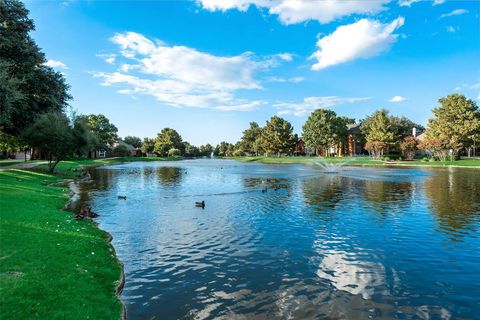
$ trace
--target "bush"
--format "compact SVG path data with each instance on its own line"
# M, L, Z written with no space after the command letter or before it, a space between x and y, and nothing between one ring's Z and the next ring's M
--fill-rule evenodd
M233 152L233 156L238 157L243 156L246 154L241 150L236 150Z
M172 157L175 156L179 156L181 155L181 151L179 149L173 148L168 151L168 156Z
M124 157L130 155L130 152L128 150L126 146L122 145L116 145L118 146L114 147L113 152L120 155L122 157Z
M415 137L411 136L407 137L406 136L400 144L400 148L402 152L402 154L405 158L407 160L413 160L414 157L416 153L417 149L418 142Z

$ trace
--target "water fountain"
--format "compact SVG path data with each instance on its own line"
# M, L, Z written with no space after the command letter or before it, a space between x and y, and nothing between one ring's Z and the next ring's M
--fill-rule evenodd
M342 167L350 161L352 160L350 159L346 159L342 161L334 162L329 161L323 157L319 156L316 160L313 161L313 163L319 166L323 169L324 173L330 174L337 173L340 169Z
M212 151L210 155L210 159L214 159L214 152Z

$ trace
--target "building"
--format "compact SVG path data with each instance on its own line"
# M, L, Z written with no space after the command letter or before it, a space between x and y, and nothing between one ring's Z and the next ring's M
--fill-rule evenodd
M347 127L348 131L347 132L347 143L345 147L345 151L344 154L350 156L355 156L363 154L364 146L364 138L362 133L361 132L360 128L360 124L351 124L347 125Z

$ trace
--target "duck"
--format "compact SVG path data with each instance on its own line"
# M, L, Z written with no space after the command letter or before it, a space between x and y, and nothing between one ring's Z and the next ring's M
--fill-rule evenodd
M120 195L119 194L118 199L126 200L127 198L127 196L124 196Z
M195 202L195 206L197 207L201 207L204 208L205 206L205 201L200 201L202 202Z
M262 189L262 193L266 193L268 190L266 187Z

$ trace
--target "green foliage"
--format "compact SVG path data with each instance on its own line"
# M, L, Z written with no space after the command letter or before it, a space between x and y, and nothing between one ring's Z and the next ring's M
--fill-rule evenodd
M150 154L154 152L155 139L145 138L144 137L143 142L141 148L142 153L146 154Z
M184 148L184 155L188 157L197 157L199 154L199 148L187 142L183 142Z
M250 155L257 154L258 150L257 146L255 145L256 141L260 138L262 132L262 128L255 122L250 122L249 126L250 127L243 131L243 135L241 139L235 147L235 150L238 150Z
M214 151L214 153L216 156L227 157L232 157L233 155L234 149L234 145L230 143L223 141L219 144L217 145Z
M168 151L168 155L169 157L180 156L181 154L181 153L180 149L174 148L173 148Z
M85 118L77 118L74 120L74 124L72 133L73 135L74 155L81 157L87 155L89 151L95 148L98 143L98 139L93 133L88 125Z
M426 140L438 141L444 143L446 148L452 148L456 154L463 148L471 146L474 142L480 138L480 112L475 102L460 94L451 94L446 97L439 99L440 106L433 109L434 117L429 120L428 125L428 129L426 133Z
M391 120L388 114L388 110L382 109L375 112L371 115L366 118L362 121L360 129L365 136L368 143L369 142L376 141L381 142L387 145L394 143L394 134L391 127Z
M48 153L49 167L49 171L52 172L57 164L61 161L74 154L76 147L72 128L70 125L69 119L62 113L58 112L52 112L40 116L23 134L24 139L32 146L42 149Z
M322 148L326 150L331 147L342 142L346 139L347 131L346 124L352 120L345 117L337 117L336 113L333 111L325 109L317 109L310 115L303 127L303 138L307 146L318 149Z
M176 130L169 128L164 128L157 136L155 139L154 148L154 152L162 156L167 156L170 149L177 149L182 150L184 146L183 147L182 138Z
M402 117L390 116L389 118L391 127L391 131L393 134L395 142L399 142L400 143L403 139L412 135L413 128L416 128L416 134L419 135L424 132L425 128L419 124L415 123L406 117Z
M273 116L266 124L262 131L260 139L260 144L263 150L268 154L276 154L278 157L282 154L292 154L294 147L294 143L293 128L291 124L287 121L277 116Z
M68 92L69 88L62 74L44 65L46 59L29 34L35 28L32 20L28 18L28 11L21 1L7 0L1 0L0 5L0 100L0 130L11 135L17 136L40 115L49 112L58 112L63 111L71 97Z
M202 156L207 156L207 157L211 155L211 154L214 150L213 146L209 145L211 144L207 144L205 145L201 145L199 148L199 155Z
M122 140L126 143L131 145L135 148L141 148L142 146L142 141L139 137L131 136L127 136Z
M118 130L116 126L110 123L108 118L101 114L95 115L94 113L89 115L82 115L77 118L81 120L86 122L97 139L97 143L96 148L100 149L103 148L107 148L111 146L117 142L118 138L117 134Z
M125 157L131 154L130 153L128 149L125 145L119 144L113 148L113 152L119 154L119 156L124 157Z
M0 131L0 152L14 152L22 148L24 146L18 138Z
M415 137L411 136L409 136L404 138L402 142L400 144L400 148L402 152L402 154L405 158L407 160L413 160L414 157L416 153L417 149L418 142Z

